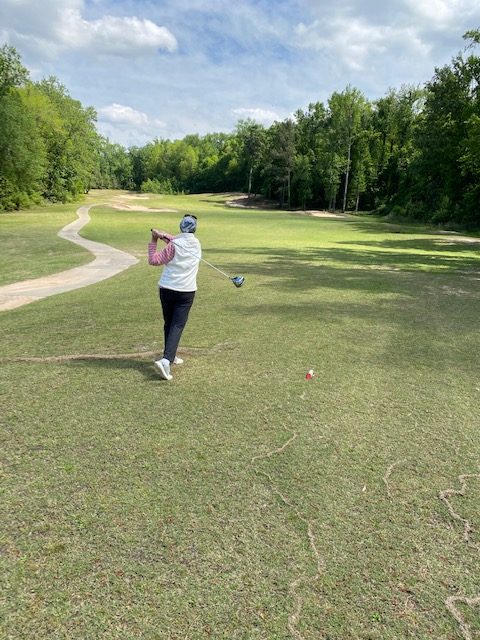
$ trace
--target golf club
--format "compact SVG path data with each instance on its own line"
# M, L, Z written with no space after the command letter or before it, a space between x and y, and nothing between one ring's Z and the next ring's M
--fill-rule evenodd
M245 279L243 276L239 275L231 277L220 269L204 259L200 257L200 260L212 268L232 281L236 288L240 288L244 283ZM189 250L182 246L182 250L183 249L192 255L194 255L197 257L195 253ZM150 230L153 231L153 229Z

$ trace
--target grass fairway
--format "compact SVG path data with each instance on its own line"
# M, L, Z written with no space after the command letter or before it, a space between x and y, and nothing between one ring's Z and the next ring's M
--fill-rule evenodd
M137 204L195 212L205 258L232 275L243 274L247 280L241 290L202 263L199 290L181 345L185 365L175 368L173 382L159 381L148 353L161 351L162 331L156 284L160 272L145 261L110 280L0 314L1 347L2 520L0 589L5 639L217 639L378 640L410 638L448 640L480 637L480 447L479 434L480 396L480 257L478 244L459 243L417 230L408 233L371 219L321 219L292 213L224 208L224 196L206 196L141 199ZM99 206L81 234L143 257L152 225L175 233L181 213L121 211ZM29 221L43 220L42 242L59 244L54 231L70 220L50 219L50 210L0 217L0 235L11 219L29 234ZM24 278L23 236L12 237L1 277L4 283ZM77 264L76 248L62 241L62 261ZM38 276L51 267L43 261ZM316 377L304 380L311 367Z
M28 279L47 275L88 262L91 258L91 254L84 249L59 238L55 233L73 219L72 214L77 207L73 205L55 205L50 207L6 214L2 212L0 222L0 239L1 243L0 260L0 286Z

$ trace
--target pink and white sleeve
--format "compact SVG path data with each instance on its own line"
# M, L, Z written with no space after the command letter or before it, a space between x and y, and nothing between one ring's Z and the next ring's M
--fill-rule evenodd
M152 242L148 244L148 261L149 265L155 266L159 266L164 265L171 261L175 254L175 247L174 243L170 241L174 236L168 237L166 234L167 239L169 240L167 245L160 251L157 251L157 246L156 242Z

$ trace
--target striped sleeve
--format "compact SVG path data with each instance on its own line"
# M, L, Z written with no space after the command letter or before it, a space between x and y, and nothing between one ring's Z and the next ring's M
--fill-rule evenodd
M166 264L172 260L175 254L175 246L173 242L169 242L161 251L157 251L157 247L156 242L152 242L148 244L148 261L149 265L156 266L160 266Z

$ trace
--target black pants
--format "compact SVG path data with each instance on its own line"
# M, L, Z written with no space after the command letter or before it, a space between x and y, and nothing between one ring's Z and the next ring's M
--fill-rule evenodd
M190 309L193 303L195 295L195 291L189 292L181 292L163 288L159 288L159 292L164 320L164 353L163 357L173 363L182 333L187 321Z

